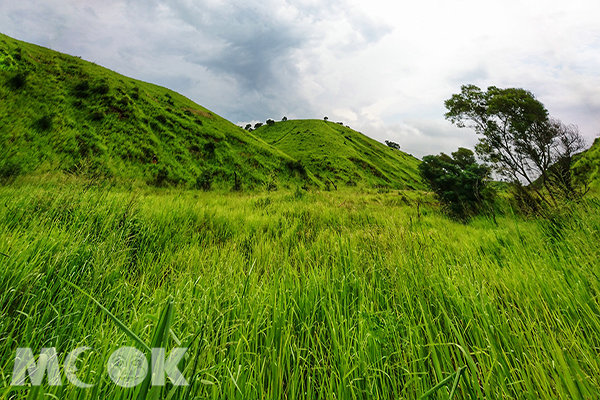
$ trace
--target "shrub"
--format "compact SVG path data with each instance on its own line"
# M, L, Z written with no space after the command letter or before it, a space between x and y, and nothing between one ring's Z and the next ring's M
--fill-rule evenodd
M289 160L287 161L286 162L286 167L292 172L298 172L301 176L306 176L307 172L302 160Z
M138 100L139 98L139 87L136 86L131 90L130 97L135 100Z
M97 122L101 121L104 117L105 115L103 111L99 109L94 109L90 114L89 116L92 121L96 121Z
M89 90L90 88L89 83L87 80L83 80L78 83L74 88L74 95L79 98L85 98L89 96Z
M27 81L27 75L24 71L20 71L13 74L8 78L6 83L8 88L14 91L18 90L22 88L26 85Z
M211 188L213 180L213 176L212 171L208 170L210 169L206 169L202 171L202 173L197 178L194 186L195 186L196 189L207 191L211 190Z
M216 146L214 142L207 142L203 147L204 152L209 156L213 156L216 148Z
M400 150L400 145L394 142L386 140L385 143L387 146L391 148L396 150Z
M93 93L103 95L107 94L110 90L110 86L108 84L105 80L99 80L94 86L92 90Z
M33 128L38 131L41 132L47 131L51 129L53 125L53 115L49 114L46 114L36 120L33 124Z
M419 167L421 175L440 201L447 206L451 214L461 219L465 219L479 212L483 201L483 191L487 185L490 172L489 167L476 163L473 151L460 147L457 152L452 153L451 157L443 153L437 156L431 155L425 156Z
M21 165L13 160L4 160L0 161L0 183L10 182L20 174L21 170Z

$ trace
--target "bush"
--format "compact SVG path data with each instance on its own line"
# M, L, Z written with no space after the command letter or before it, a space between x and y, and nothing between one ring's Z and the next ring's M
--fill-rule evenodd
M107 82L103 81L102 81L98 83L97 83L92 90L92 92L96 94L103 95L108 94L110 90L110 87Z
M208 169L206 169L202 171L202 173L197 178L194 186L195 186L196 189L207 191L211 190L213 180L213 176L212 172Z
M205 144L204 143L203 149L206 155L211 156L213 156L216 148L216 146L214 142L209 142Z
M26 85L27 81L27 75L24 71L20 71L11 75L7 80L6 84L9 89L14 91L18 90L22 88Z
M490 172L489 167L476 163L473 151L460 147L457 152L452 153L452 157L442 153L437 156L431 155L423 157L423 161L419 166L421 175L440 201L446 205L452 215L464 220L479 212L483 203L483 191L487 185Z
M89 96L89 90L90 88L89 83L87 80L83 80L78 83L74 88L74 95L79 98L85 98Z
M104 118L105 115L103 111L99 109L95 109L90 113L89 118L93 121L99 122L100 121Z
M16 73L9 77L6 83L9 89L12 90L18 90L24 88L27 83L27 74L21 71Z
M0 163L0 183L10 182L20 174L21 168L20 164L12 160L2 160Z
M289 160L287 161L286 162L286 167L292 172L298 172L301 176L306 176L307 172L302 160Z
M34 120L33 127L34 129L40 132L42 132L47 131L51 129L53 125L53 115L49 114L46 114L41 117L35 121Z
M391 148L396 150L400 150L400 145L394 142L386 140L385 143L387 146Z

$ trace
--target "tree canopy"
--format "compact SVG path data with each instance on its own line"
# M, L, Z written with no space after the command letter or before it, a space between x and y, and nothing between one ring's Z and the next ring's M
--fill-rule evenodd
M481 136L475 150L483 161L491 163L499 174L514 182L524 182L530 185L539 180L552 196L553 191L550 184L552 180L550 169L553 165L560 162L570 171L570 164L573 154L584 149L585 143L576 127L564 125L559 121L549 117L549 113L541 102L529 91L519 88L500 89L494 86L488 87L486 92L474 85L463 85L460 94L455 94L444 103L448 111L444 117L459 127L470 127Z

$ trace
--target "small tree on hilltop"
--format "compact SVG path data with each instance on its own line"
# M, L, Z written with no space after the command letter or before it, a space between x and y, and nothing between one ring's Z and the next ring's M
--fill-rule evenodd
M254 129L257 129L261 127L262 125L263 127L263 123L258 122L258 124L257 122L254 126Z
M285 115L282 119L282 122L284 122L288 120L288 119Z
M275 121L271 119L268 119L266 122L268 126L273 126L275 123Z
M396 150L400 150L400 145L396 143L391 141L385 140L385 144L389 147Z

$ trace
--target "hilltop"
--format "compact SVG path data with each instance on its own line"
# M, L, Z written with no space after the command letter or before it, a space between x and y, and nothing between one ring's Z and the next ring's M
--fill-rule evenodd
M0 180L7 181L19 175L57 171L86 176L144 181L154 186L183 185L207 188L214 185L247 188L285 184L306 184L323 187L331 182L400 188L421 188L416 170L417 160L347 128L322 121L290 121L253 132L248 132L189 99L166 88L129 78L87 61L35 45L22 42L0 34L0 140L3 144L0 156Z
M252 132L268 143L297 160L319 180L336 185L350 185L365 184L369 186L403 189L423 189L417 168L420 161L414 157L403 152L389 147L341 124L322 120L287 120L260 127Z

